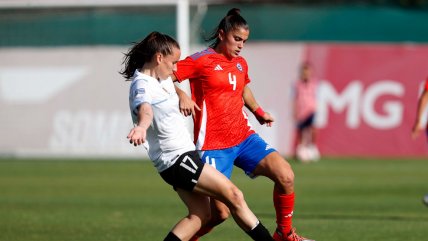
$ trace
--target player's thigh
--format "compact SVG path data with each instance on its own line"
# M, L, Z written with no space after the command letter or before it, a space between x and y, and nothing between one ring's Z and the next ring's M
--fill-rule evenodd
M253 134L243 141L239 146L239 155L234 164L238 167L242 169L248 176L253 177L258 176L254 172L256 168L262 160L270 154L276 150L267 143L257 134Z
M198 193L178 188L177 187L176 191L181 199L189 210L189 214L198 216L202 219L208 219L210 216L210 202L209 197L206 196Z
M294 181L294 173L290 164L276 151L269 154L262 159L256 167L253 174L258 175L265 176L272 180L276 183L282 183L282 185L288 185Z
M197 183L194 190L199 193L209 196L226 203L232 203L238 201L237 198L241 198L242 194L241 192L228 178L211 166L206 164L204 167Z

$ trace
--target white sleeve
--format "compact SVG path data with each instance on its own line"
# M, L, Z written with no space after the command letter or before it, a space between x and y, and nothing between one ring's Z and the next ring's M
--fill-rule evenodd
M137 108L143 103L147 103L151 104L153 99L152 96L151 92L149 87L150 87L148 82L144 80L137 80L135 84L132 86L131 95L131 111L135 114L137 114Z

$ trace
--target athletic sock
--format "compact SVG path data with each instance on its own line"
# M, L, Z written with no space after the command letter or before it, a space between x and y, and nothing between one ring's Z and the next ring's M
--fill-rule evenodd
M264 226L261 222L258 221L258 224L251 230L246 233L254 240L257 241L273 241L273 239L269 232Z
M290 194L281 194L274 190L273 197L274 206L276 211L276 220L278 229L284 234L288 234L291 230L292 226L292 220L294 205L295 196L294 192Z
M170 232L169 232L167 236L165 237L164 241L181 241L181 239L177 237L174 233Z

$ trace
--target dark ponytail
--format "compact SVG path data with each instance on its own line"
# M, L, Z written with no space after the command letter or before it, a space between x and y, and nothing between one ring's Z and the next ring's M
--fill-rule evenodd
M135 70L143 67L145 63L150 62L155 54L160 53L165 56L172 54L174 48L180 48L178 42L174 39L168 35L157 32L151 32L148 36L138 43L134 43L133 47L126 53L124 58L123 63L125 67L123 71L119 72L126 80L130 80L130 79L134 74Z
M220 30L223 30L224 33L228 33L228 32L236 29L243 28L247 30L249 29L249 27L246 21L240 14L240 9L236 8L231 8L228 12L226 16L221 20L219 24L214 30L211 35L207 38L206 39L207 42L212 42L210 45L211 48L215 48L219 43L220 41L218 37Z

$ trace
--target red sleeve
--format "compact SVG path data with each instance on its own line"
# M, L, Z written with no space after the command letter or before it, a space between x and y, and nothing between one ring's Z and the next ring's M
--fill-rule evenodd
M178 82L182 82L184 80L189 79L194 77L197 70L197 62L195 61L189 56L182 60L177 63L177 71L173 73L176 77Z
M425 88L424 88L427 92L428 90L428 77L425 83Z

